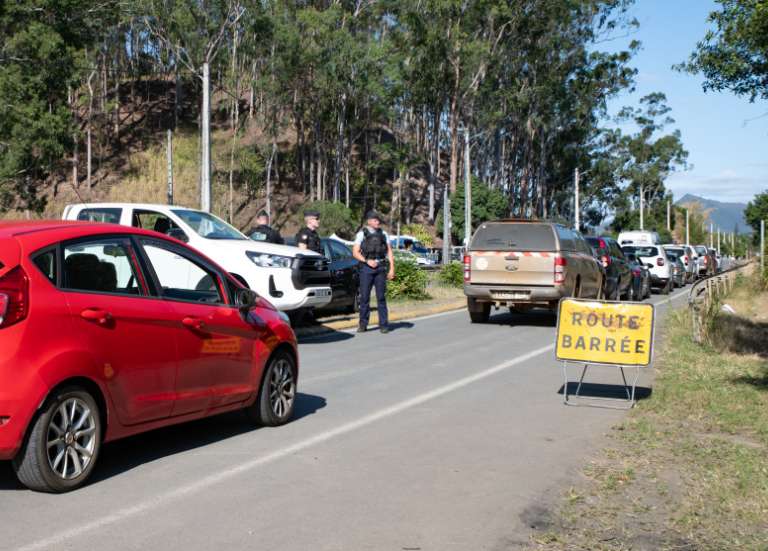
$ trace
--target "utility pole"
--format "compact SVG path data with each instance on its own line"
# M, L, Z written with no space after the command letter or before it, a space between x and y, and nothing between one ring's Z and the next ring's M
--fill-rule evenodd
M465 246L468 250L472 232L472 219L471 215L472 203L470 173L470 143L469 128L465 127L464 137L465 137L465 172L464 176L465 184Z
M760 257L761 273L761 277L763 277L765 270L765 220L761 220L760 231Z
M202 121L201 168L200 188L201 198L201 210L207 212L211 212L211 180L210 137L210 74L209 65L207 62L203 64L203 101L201 117Z
M578 167L576 167L574 173L574 186L575 190L574 203L575 223L575 227L576 231L580 231L580 197L579 193L580 181L580 176Z
M710 223L709 240L709 248L714 248L714 227L712 223Z
M169 128L167 131L167 146L166 150L167 158L167 201L169 205L173 205L173 166L172 143L172 132Z
M717 232L717 250L718 254L720 254L721 246L721 231L718 227Z
M640 231L644 230L644 188L642 184L640 184Z
M667 231L671 233L671 202L669 199L667 202Z
M450 219L450 199L448 193L448 186L445 184L443 195L443 248L442 263L445 265L449 264L451 260L450 249L451 244Z
M690 222L689 209L686 209L686 245L689 246L690 244L690 231L689 224Z

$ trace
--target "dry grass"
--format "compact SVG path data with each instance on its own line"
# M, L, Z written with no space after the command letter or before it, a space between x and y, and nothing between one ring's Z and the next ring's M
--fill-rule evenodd
M744 280L726 302L736 309L737 315L721 315L715 320L711 346L697 347L690 339L690 319L685 311L670 315L652 397L644 402L610 433L610 445L583 469L582 478L567 492L553 517L550 530L532 535L534 549L625 549L768 550L768 363L766 356L768 325L758 321L768 310L768 293L758 293Z

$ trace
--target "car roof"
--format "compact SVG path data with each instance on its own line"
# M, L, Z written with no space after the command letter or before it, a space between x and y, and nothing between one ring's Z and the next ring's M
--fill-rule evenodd
M40 247L59 241L94 235L109 234L130 234L154 236L163 235L156 232L139 228L98 222L49 220L42 220L38 221L0 221L0 238L14 238L33 247Z
M134 203L105 202L101 203L80 203L68 205L68 208L127 208L166 209L173 209L194 210L199 211L199 209L182 205L177 205L142 203Z

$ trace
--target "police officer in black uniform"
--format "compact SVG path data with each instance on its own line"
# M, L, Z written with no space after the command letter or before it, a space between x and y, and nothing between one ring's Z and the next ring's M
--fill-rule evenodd
M315 210L307 210L304 214L305 225L296 235L296 243L299 248L313 251L322 255L323 251L321 240L316 230L318 229L320 213Z
M381 228L381 216L374 211L369 211L366 215L366 225L356 236L353 248L353 256L361 262L359 274L360 288L360 314L358 330L361 333L367 331L370 312L370 296L372 288L376 288L377 306L380 332L389 333L388 318L388 310L386 300L386 286L387 280L393 280L395 275L393 255L388 235Z
M249 233L250 238L254 240L259 241L277 244L284 244L284 240L279 233L269 225L269 216L266 211L263 210L258 213L256 221L258 225Z

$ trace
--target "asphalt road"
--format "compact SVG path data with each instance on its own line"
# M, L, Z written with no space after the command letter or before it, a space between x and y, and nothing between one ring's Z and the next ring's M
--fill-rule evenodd
M542 522L547 506L556 499L623 413L606 409L567 407L562 404L562 372L554 357L554 318L549 315L494 315L489 325L471 325L464 311L398 323L390 335L338 333L304 341L301 346L302 369L296 419L285 427L254 429L237 413L166 429L106 445L91 484L67 495L46 495L24 490L17 484L8 463L0 463L0 549L43 550L273 549L278 550L510 550L527 543L531 525ZM670 305L683 305L687 289L669 297L653 296L661 318ZM603 383L621 383L617 370L598 367L591 376ZM647 372L639 384L650 386Z

